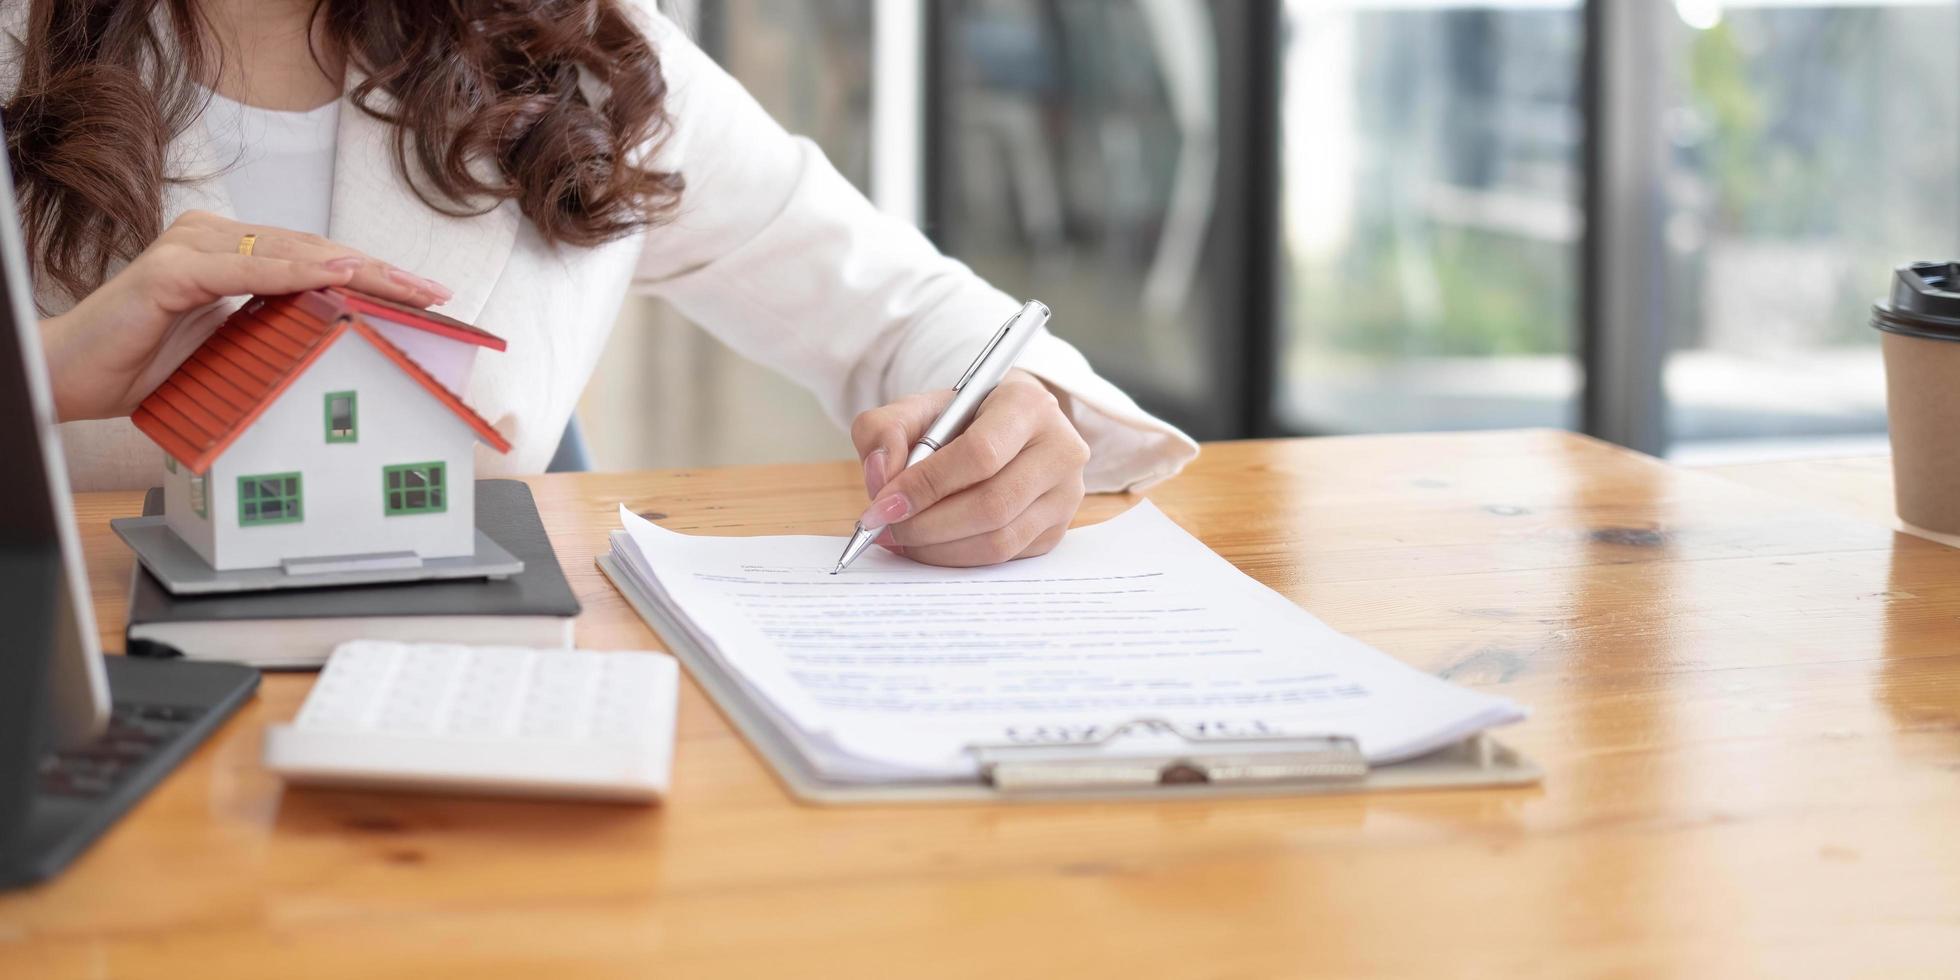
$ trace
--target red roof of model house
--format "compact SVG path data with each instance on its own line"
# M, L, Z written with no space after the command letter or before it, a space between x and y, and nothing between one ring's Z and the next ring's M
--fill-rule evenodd
M365 339L476 432L483 442L502 453L511 448L504 437L366 321L362 313L500 351L505 343L495 336L449 318L339 288L279 296L253 298L224 322L131 416L135 426L191 471L203 473L314 361L348 331Z
M500 337L434 311L408 306L342 287L329 287L326 291L345 302L354 312L371 315L378 319L399 323L452 339L489 348L501 352L506 350L506 342Z

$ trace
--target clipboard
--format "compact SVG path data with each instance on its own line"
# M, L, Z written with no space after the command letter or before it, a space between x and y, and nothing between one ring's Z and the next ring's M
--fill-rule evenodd
M1370 766L1354 739L1335 733L1313 736L1205 736L1157 719L1134 719L1093 740L969 746L980 766L971 779L916 779L874 784L834 781L817 772L748 692L680 626L646 600L609 552L594 559L614 588L653 630L799 801L816 804L967 802L1047 802L1069 800L1135 800L1336 794L1416 789L1483 788L1531 785L1543 779L1539 766L1484 733L1421 756L1388 765ZM1106 754L1118 740L1145 737L1171 748L1130 755Z

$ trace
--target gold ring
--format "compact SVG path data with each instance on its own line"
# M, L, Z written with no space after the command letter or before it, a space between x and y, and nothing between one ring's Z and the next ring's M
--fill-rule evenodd
M241 237L237 249L238 254L248 256L252 255L257 238L256 234L247 234Z

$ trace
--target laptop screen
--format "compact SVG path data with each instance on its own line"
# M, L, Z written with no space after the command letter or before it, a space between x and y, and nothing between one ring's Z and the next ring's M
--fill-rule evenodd
M0 572L12 581L0 583L0 618L7 636L24 642L0 654L0 692L11 690L14 698L42 700L42 705L11 705L22 714L0 713L0 723L40 715L60 745L73 745L90 737L107 718L108 698L88 588L40 342L40 318L34 306L30 275L9 168L0 166L0 292L7 321L0 342ZM44 678L40 683L9 684L29 677Z

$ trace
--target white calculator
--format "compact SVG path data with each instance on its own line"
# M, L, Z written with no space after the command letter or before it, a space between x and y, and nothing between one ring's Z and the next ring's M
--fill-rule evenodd
M657 800L667 791L673 750L678 671L674 660L666 654L355 641L334 650L293 724L269 727L264 742L264 764L290 782L431 791L641 801Z

